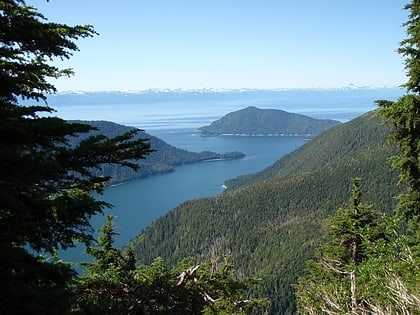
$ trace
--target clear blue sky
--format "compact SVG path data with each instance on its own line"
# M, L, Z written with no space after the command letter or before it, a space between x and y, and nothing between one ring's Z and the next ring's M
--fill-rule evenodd
M58 66L72 67L77 74L72 78L63 78L54 82L59 91L72 90L140 90L152 88L186 89L207 88L289 88L340 87L352 84L362 86L375 85L397 86L406 81L403 59L396 51L400 41L406 37L405 28L401 25L407 20L407 13L403 8L408 1L396 0L252 0L124 0L120 1L78 0L28 0L27 3L35 5L50 21L71 24L92 24L100 35L96 37L77 41L80 49L69 62L57 62Z

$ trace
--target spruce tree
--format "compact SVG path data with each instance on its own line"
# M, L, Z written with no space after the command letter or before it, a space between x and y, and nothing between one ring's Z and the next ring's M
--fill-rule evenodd
M316 255L316 259L308 262L305 276L301 277L297 286L297 297L299 308L303 313L314 314L355 314L363 312L366 295L366 284L361 274L360 268L368 257L368 244L377 242L381 240L386 240L385 226L380 214L371 207L361 202L360 178L355 178L353 182L353 187L348 208L340 208L336 214L327 219L326 224L328 241L322 245Z
M401 147L401 154L392 158L392 165L400 170L400 184L407 184L407 192L399 197L398 213L405 220L415 225L412 227L419 231L420 215L420 61L420 0L413 0L404 7L409 11L409 20L404 24L408 37L402 41L398 52L405 57L405 67L408 78L407 82L404 86L408 93L394 102L384 100L376 101L381 108L380 112L383 117L391 122L394 128L391 140L396 142Z
M77 278L75 285L76 296L73 305L73 312L77 313L100 314L137 314L138 311L144 309L140 299L137 299L136 293L137 289L137 283L134 277L135 264L134 255L128 250L125 256L120 249L114 247L114 238L117 233L115 233L113 223L114 216L107 215L107 221L99 231L99 236L96 246L87 246L87 253L91 255L94 261L83 263L86 269L83 275Z
M66 288L73 275L71 267L53 258L58 249L74 246L76 240L88 243L92 240L92 231L89 221L92 216L101 212L108 204L93 197L92 192L101 193L110 178L94 174L93 170L99 169L102 164L111 163L136 169L136 160L144 157L151 149L145 140L133 140L136 130L111 139L100 134L83 140L77 145L69 145L69 138L92 130L91 126L79 123L73 124L54 116L54 110L47 105L47 94L57 92L51 80L72 74L72 69L61 69L52 64L55 59L69 59L78 48L74 41L96 35L92 25L70 26L49 21L33 7L27 6L23 0L0 0L0 227L0 314L44 314L63 313L68 303Z
M420 176L420 50L420 0L413 0L404 7L409 11L407 23L403 24L406 28L407 38L402 41L398 50L405 58L405 68L408 80L403 86L406 90L406 94L394 102L385 100L376 101L380 107L380 113L386 120L391 122L394 128L389 140L396 143L401 148L401 153L391 158L392 165L400 171L399 184L406 186L406 191L398 196L398 203L396 211L396 218L401 222L401 226L403 242L395 250L399 255L394 261L391 269L385 276L388 283L387 287L391 289L395 298L393 299L402 311L420 314Z

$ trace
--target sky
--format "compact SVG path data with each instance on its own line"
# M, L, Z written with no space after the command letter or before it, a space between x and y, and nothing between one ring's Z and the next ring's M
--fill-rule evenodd
M402 8L409 1L395 0L252 0L79 0L26 0L27 4L34 5L49 21L70 24L91 24L100 35L76 41L80 50L68 61L55 61L56 66L73 68L76 76L52 81L59 91L79 90L88 91L142 90L151 89L200 89L205 88L228 89L247 88L266 89L289 88L338 88L353 84L359 86L398 86L406 82L403 57L396 52L400 42L407 36L403 24L407 19L408 12Z

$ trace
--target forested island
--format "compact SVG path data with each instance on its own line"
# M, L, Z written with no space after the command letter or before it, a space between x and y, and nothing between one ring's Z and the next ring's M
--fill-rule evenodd
M340 123L337 121L325 119L316 119L304 115L286 112L286 111L274 109L261 109L252 106L233 112L227 114L220 119L213 122L208 126L198 128L202 135L246 135L250 136L267 135L299 135L312 136Z
M198 152L192 152L172 146L161 139L142 131L137 133L134 139L143 139L147 141L153 151L137 163L139 167L137 171L130 168L109 164L101 165L97 173L103 175L112 177L110 183L115 184L124 182L138 178L158 174L170 172L174 171L175 167L180 165L213 160L222 160L243 158L246 154L239 152L235 152L217 153L208 151ZM74 145L92 135L101 134L112 138L136 129L136 128L110 122L106 121L74 121L74 122L87 124L97 129L88 134L81 134L75 137L70 138L71 143Z

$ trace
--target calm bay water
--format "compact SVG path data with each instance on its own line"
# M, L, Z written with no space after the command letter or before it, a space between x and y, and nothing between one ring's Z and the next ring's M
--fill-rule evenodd
M117 245L124 245L131 238L138 234L142 228L149 224L158 217L164 214L184 201L218 194L223 191L223 185L226 180L242 175L256 172L270 165L283 155L290 152L303 144L305 140L300 137L213 137L197 138L185 131L179 131L178 138L180 142L185 141L190 137L195 139L191 143L190 149L196 149L200 151L205 148L220 152L224 152L228 150L237 150L248 154L245 158L236 160L216 161L206 162L180 166L173 173L153 176L110 188L104 194L104 199L116 206L111 213L117 214L116 222L119 227L120 236L117 241Z
M117 233L116 246L123 246L149 224L186 200L216 195L223 192L222 184L228 179L262 170L286 154L304 144L307 140L300 137L246 137L242 136L218 137L202 137L196 132L197 128L206 125L228 113L249 106L255 106L261 108L274 108L307 115L315 118L339 120L345 122L375 108L374 99L396 99L402 91L385 89L377 91L348 91L325 93L317 91L307 92L297 91L275 94L240 94L219 96L211 94L206 97L202 95L167 96L135 97L131 95L87 95L61 95L49 101L50 106L56 109L58 116L66 119L105 120L141 128L150 133L177 147L197 152L208 150L221 153L229 151L240 151L248 155L244 159L207 162L180 166L172 173L153 176L108 188L100 198L114 205L113 209L105 211L116 216ZM74 262L88 259L80 247L63 253L62 258ZM106 221L102 215L92 219L93 227L100 227Z
M235 150L248 154L243 159L219 161L212 161L185 165L177 167L175 171L171 173L152 176L108 188L100 198L110 203L114 206L105 213L115 215L116 232L120 234L115 239L116 246L121 247L125 245L145 227L158 218L185 201L203 197L213 196L222 193L224 181L242 175L256 172L274 163L277 159L299 147L306 142L305 138L288 136L280 137L203 137L196 135L194 130L188 129L181 129L177 130L159 130L154 133L172 144L197 152L209 149L218 152L223 152ZM90 260L81 247L65 251L61 256L64 260L76 262ZM103 216L97 216L92 219L92 224L96 229L103 225L106 221Z

